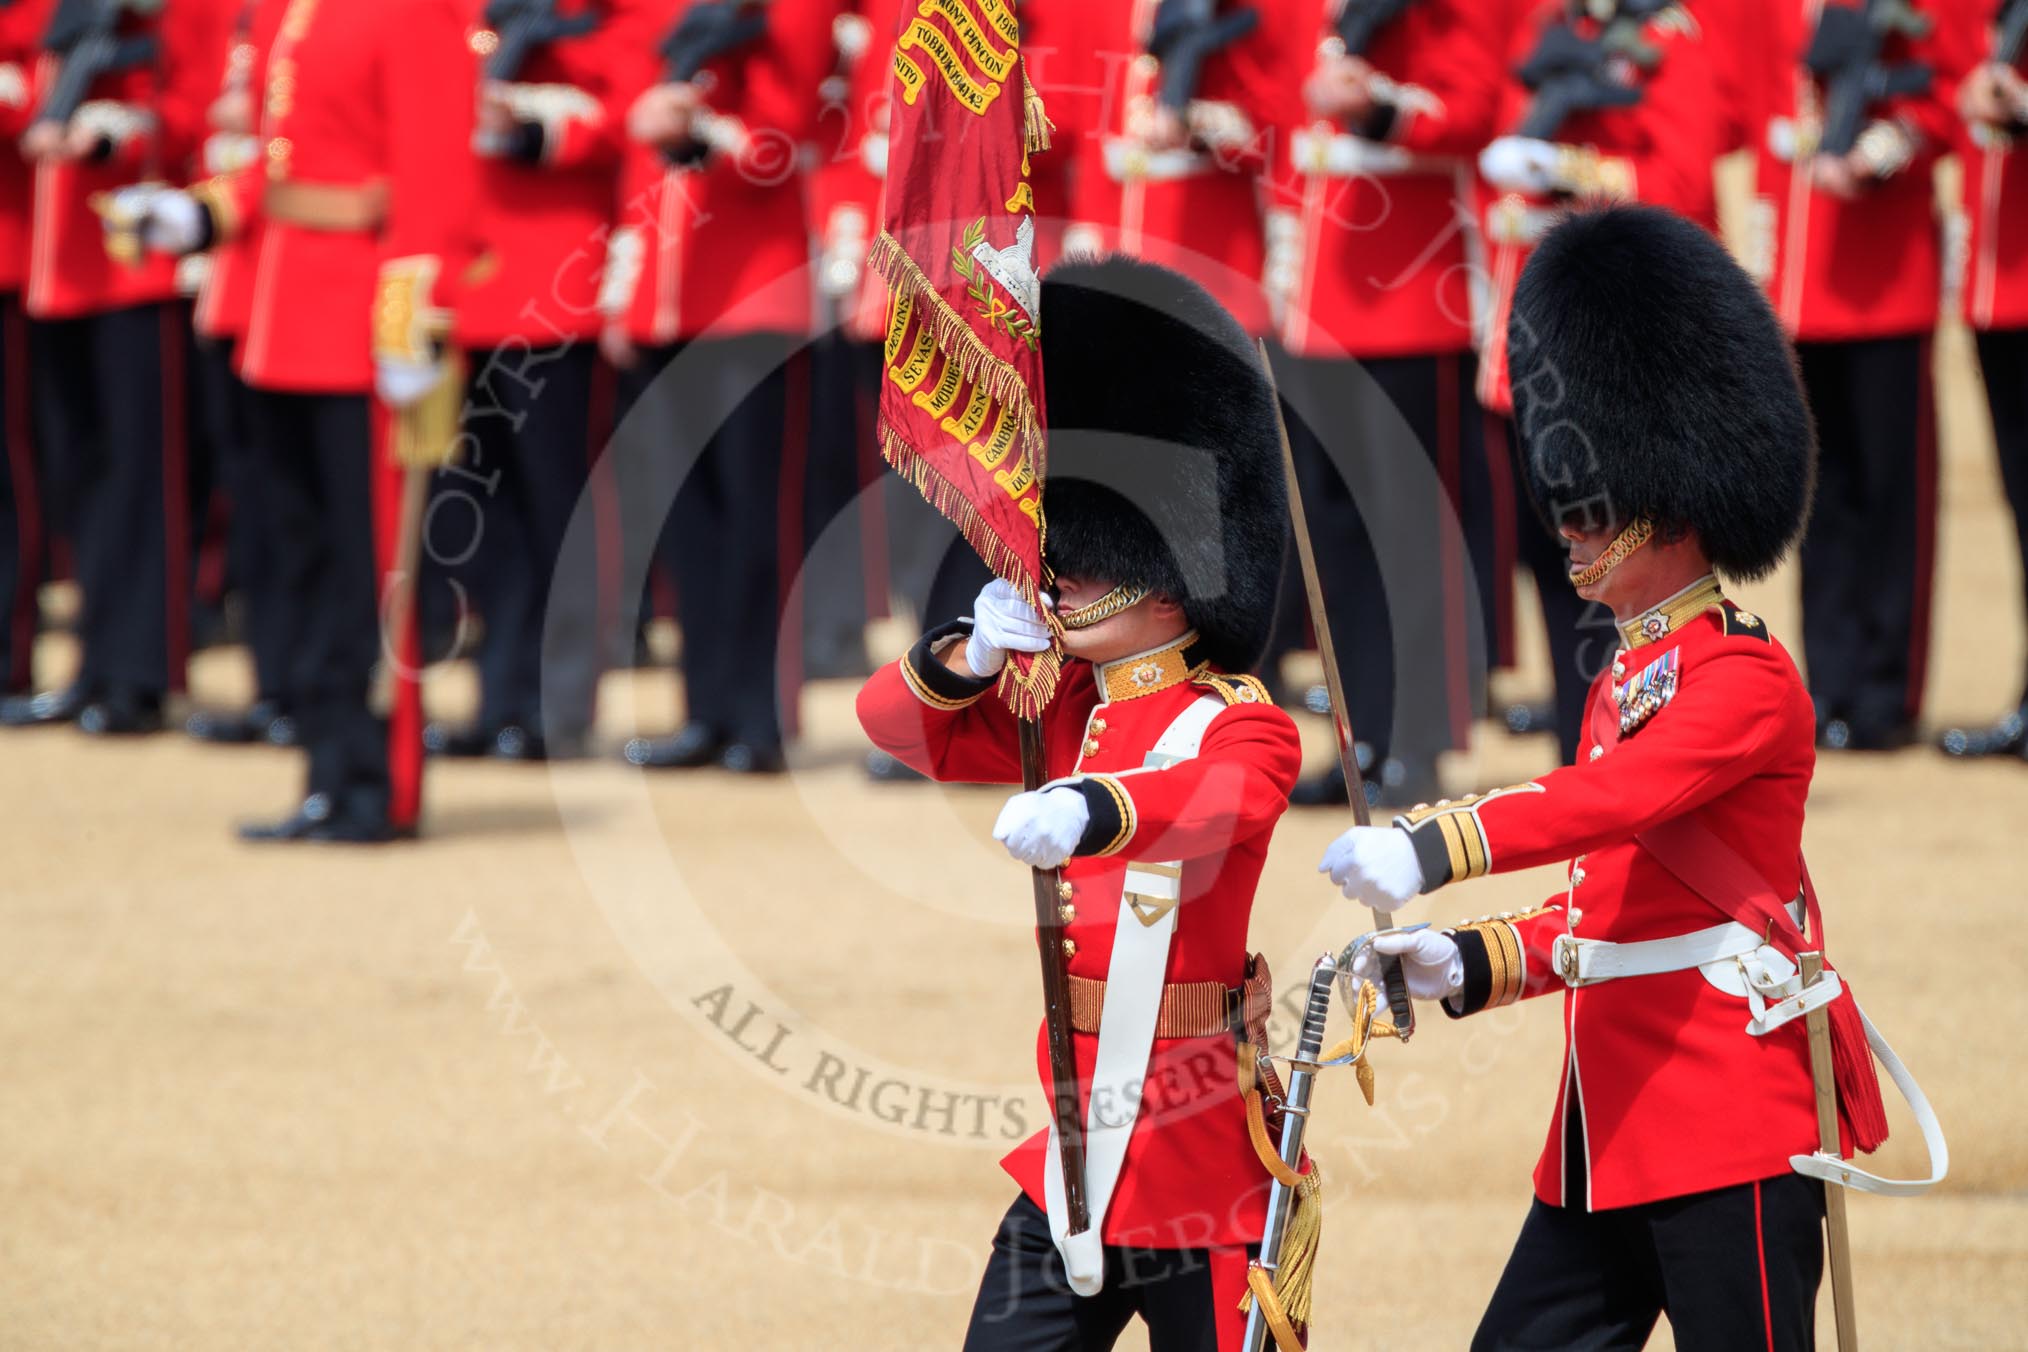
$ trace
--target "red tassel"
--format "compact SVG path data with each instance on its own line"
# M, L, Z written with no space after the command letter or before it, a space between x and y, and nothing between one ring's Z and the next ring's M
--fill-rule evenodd
M1873 1056L1849 983L1841 996L1828 1005L1834 1075L1843 1122L1856 1155L1875 1152L1886 1141L1889 1131Z

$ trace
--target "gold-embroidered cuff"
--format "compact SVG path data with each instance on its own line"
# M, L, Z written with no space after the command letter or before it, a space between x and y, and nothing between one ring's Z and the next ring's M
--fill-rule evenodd
M448 333L450 316L434 306L433 298L441 270L441 261L433 255L419 255L387 261L381 268L374 310L373 340L375 357L424 363L436 360L435 341Z
M1124 848L1134 835L1137 819L1131 796L1117 779L1104 775L1091 775L1079 779L1073 784L1085 797L1089 813L1088 824L1075 852L1078 856L1099 857L1112 855Z

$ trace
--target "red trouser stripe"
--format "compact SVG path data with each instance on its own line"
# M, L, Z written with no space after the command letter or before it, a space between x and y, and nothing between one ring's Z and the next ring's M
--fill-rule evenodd
M398 831L413 829L419 820L424 755L419 631L414 578L399 579L394 576L402 557L401 522L408 471L390 456L395 414L375 399L370 466L378 576L376 595L382 624L389 620L387 599L396 584L411 587L410 603L400 634L382 634L381 662L392 664L392 702L388 712L388 758L390 778L389 825Z
M187 687L187 666L189 653L190 527L185 366L186 316L180 305L164 305L159 308L163 416L164 606L169 691L181 694Z
M1772 1327L1771 1308L1765 1246L1761 1183L1757 1180L1753 1183L1755 1215L1754 1219L1756 1247L1760 1280L1763 1320L1767 1352L1774 1352L1774 1339Z

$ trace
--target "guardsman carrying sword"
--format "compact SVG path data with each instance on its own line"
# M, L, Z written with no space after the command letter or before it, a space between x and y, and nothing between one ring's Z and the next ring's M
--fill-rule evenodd
M1805 801L1814 763L1812 706L1791 659L1760 619L1726 599L1720 577L1761 578L1780 562L1802 530L1811 494L1814 437L1789 350L1772 309L1709 233L1661 209L1621 207L1575 216L1544 237L1517 285L1511 333L1517 425L1534 494L1567 547L1571 584L1617 616L1621 647L1590 693L1581 761L1529 783L1412 809L1387 827L1353 829L1332 845L1321 866L1349 894L1389 908L1466 878L1570 858L1568 891L1538 909L1438 930L1382 934L1352 964L1356 973L1377 953L1401 955L1411 992L1458 1017L1562 989L1568 1049L1556 1111L1534 1179L1536 1199L1472 1346L1640 1348L1665 1311L1679 1348L1809 1348L1824 1252L1818 1233L1828 1206L1841 1347L1850 1346L1842 1190L1823 1181L1894 1193L1927 1186L1874 1179L1844 1157L1878 1147L1887 1130L1871 1057L1878 1055L1915 1111L1941 1177L1944 1145L1924 1099L1823 961L1824 926L1800 851Z

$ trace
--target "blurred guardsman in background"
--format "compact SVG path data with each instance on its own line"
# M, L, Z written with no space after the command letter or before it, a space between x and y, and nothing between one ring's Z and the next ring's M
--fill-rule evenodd
M55 0L18 0L0 9L0 443L4 443L4 469L0 469L0 697L16 695L30 688L34 640L39 626L38 587L43 575L47 545L41 480L31 428L28 334L21 298L29 260L33 169L13 148L28 129L33 114L32 81L42 35Z
M1486 409L1504 417L1514 405L1506 346L1511 297L1533 245L1571 203L1632 199L1667 207L1716 232L1718 222L1712 169L1720 128L1710 50L1699 22L1683 6L1658 0L1528 0L1511 35L1498 136L1480 155L1479 167L1490 189L1484 210L1493 303L1479 373L1479 394ZM1531 519L1520 523L1516 538L1542 603L1554 681L1554 728L1566 763L1576 755L1589 683L1609 661L1613 642L1610 616L1579 598L1566 584L1563 556ZM1516 730L1535 730L1535 717L1509 717Z
M890 24L894 17L891 5L856 3L832 20L834 64L821 85L821 106L808 198L817 257L820 312L809 357L810 409L798 545L802 670L812 678L869 674L863 630L870 617L886 615L880 492L863 492L881 476L873 435L874 405L862 392L878 381L878 347L854 322L869 291L885 293L877 277L869 281L866 263L882 188L861 152L869 115L861 93L871 89L873 69L886 73L893 43L892 30L876 36L870 13L885 9Z
M227 550L229 580L242 601L241 622L254 676L254 702L242 710L194 710L185 724L191 735L206 743L293 745L297 734L288 689L293 634L299 618L290 611L277 564L279 555L263 477L272 471L272 453L260 451L251 440L250 393L234 366L251 312L261 226L255 218L234 238L215 243L195 308L193 359L200 397L230 508ZM240 6L228 40L218 94L206 113L207 132L200 150L199 181L246 172L260 160L259 103L266 53L280 23L287 0L253 0Z
M188 645L189 539L185 414L187 329L178 306L175 261L158 255L123 261L110 257L97 208L122 187L178 174L202 136L204 111L215 94L217 34L230 20L226 0L189 0L174 7L60 0L44 33L32 88L33 115L20 147L35 164L35 208L25 303L49 358L41 365L55 441L48 457L51 473L63 477L81 602L79 670L68 688L0 704L0 724L73 723L92 733L136 734L160 729L165 695L183 685Z
M470 726L428 725L425 742L434 754L527 761L582 755L591 725L600 663L596 605L572 603L550 614L549 600L570 520L585 490L591 462L605 232L615 198L628 102L636 91L625 77L653 35L625 0L467 0L471 47L479 60L477 127L472 149L478 158L477 228L487 252L459 303L455 341L467 353L471 377L463 422L468 481L483 567L473 579L485 625L477 656L481 704ZM570 573L591 580L596 560L574 561ZM472 537L446 544L461 553Z
M628 112L629 155L609 268L607 350L625 370L622 404L653 400L628 418L684 476L660 538L678 589L687 724L671 737L629 741L627 760L651 768L721 767L739 773L777 773L785 767L777 659L783 589L781 484L785 441L808 414L803 374L791 361L811 332L813 314L803 149L815 133L822 83L834 60L832 26L837 0L660 0L661 71Z
M264 152L255 167L206 181L193 190L138 193L123 212L153 249L180 254L232 239L255 220L262 230L252 308L239 356L239 372L252 390L250 434L270 469L264 480L287 604L298 617L289 683L308 760L307 794L293 814L240 831L249 840L375 842L414 833L420 812L422 753L414 599L422 478L452 445L463 390L450 357L452 307L476 252L471 232L475 66L460 0L286 0L267 63L259 126Z
M1962 69L1951 46L1963 26L1944 0L1776 0L1756 14L1758 187L1745 254L1795 341L1822 448L1816 512L1801 554L1804 652L1821 744L1828 749L1889 749L1906 743L1921 706L1929 640L1937 475L1929 338L1938 320L1942 264L1931 171L1957 132L1945 72Z
M2013 514L2023 567L2028 570L2028 151L2021 148L2028 131L2028 81L2023 75L2024 47L2028 47L2028 0L2008 0L1983 6L1990 18L1978 63L1960 84L1957 101L1964 128L1958 151L1963 170L1963 210L1971 228L1961 293L1964 317L1974 332L2004 489ZM2028 680L2019 706L1988 729L1949 729L1940 740L1945 753L1961 757L2028 755Z
M994 834L1020 862L1062 870L1059 893L1079 1082L1130 1106L1123 1154L1087 1156L1092 1249L1067 1266L1050 1223L1064 1218L1060 1166L1045 1130L1003 1161L1022 1191L1000 1225L972 1313L967 1349L1108 1348L1137 1313L1155 1350L1237 1346L1249 1251L1262 1237L1270 1176L1249 1140L1237 1042L1263 1037L1269 974L1247 950L1248 921L1261 868L1301 760L1296 727L1249 676L1267 641L1287 524L1274 399L1245 333L1200 287L1159 267L1118 259L1065 262L1040 288L1051 457L1043 509L1068 662L1041 722L1049 786L1009 798ZM964 620L931 630L904 658L880 670L859 694L859 717L873 743L938 781L1020 783L1016 721L992 690L1009 653L1048 649L1051 629L1007 582L992 582ZM1153 1038L1135 1043L1112 1024L1122 1000L1145 998Z
M1287 191L1270 199L1262 179L1286 172L1274 157L1275 129L1296 121L1298 55L1314 50L1316 16L1310 4L1121 0L1116 4L1085 6L1084 43L1105 86L1097 135L1075 139L1083 162L1075 168L1073 215L1080 229L1078 247L1089 243L1173 267L1206 288L1257 338L1274 332L1264 283L1274 262L1285 262L1295 246L1293 217L1274 218L1276 259L1271 262L1269 206L1288 208Z
M1309 121L1285 140L1276 172L1297 176L1300 193L1300 260L1285 300L1282 340L1294 359L1285 389L1298 411L1290 426L1319 570L1326 576L1352 723L1365 736L1371 791L1399 805L1437 796L1436 755L1467 742L1485 668L1485 608L1495 605L1493 478L1489 477L1472 350L1480 243L1474 217L1473 158L1491 136L1503 71L1496 31L1464 0L1349 6L1326 0L1308 5L1319 44L1302 93ZM1296 802L1345 802L1344 771L1337 767L1298 788ZM1424 674L1396 684L1397 670ZM1502 444L1499 481L1509 483Z
M1568 1043L1557 1107L1534 1179L1536 1198L1473 1344L1474 1348L1640 1347L1665 1309L1681 1349L1810 1349L1822 1262L1823 1184L1791 1170L1790 1158L1817 1150L1819 1126L1796 953L1823 944L1822 919L1800 863L1805 801L1814 765L1812 705L1791 659L1758 618L1725 599L1719 576L1757 580L1775 568L1801 533L1811 500L1812 428L1783 333L1763 296L1712 235L1678 216L1643 206L1577 214L1539 241L1513 295L1511 349L1516 421L1533 490L1567 549L1567 584L1614 614L1618 643L1587 701L1585 758L1530 783L1414 809L1385 827L1354 828L1331 846L1321 866L1347 894L1390 909L1464 879L1571 859L1568 893L1535 910L1440 930L1388 931L1353 966L1370 979L1374 951L1402 955L1411 993L1459 1016L1562 990ZM1848 1137L1870 1151L1885 1133L1879 1091L1853 1001L1830 1000Z

